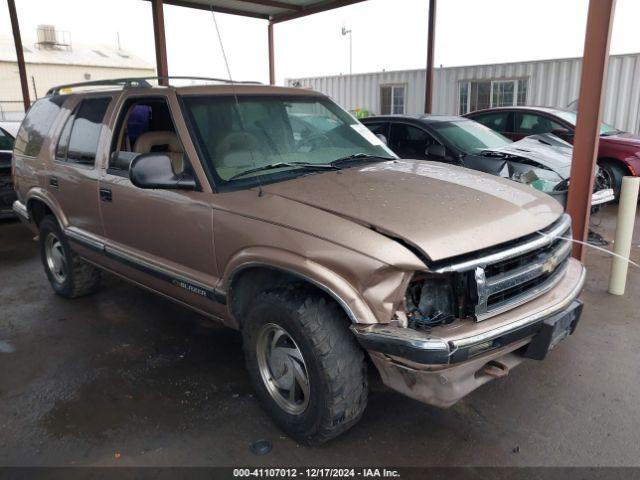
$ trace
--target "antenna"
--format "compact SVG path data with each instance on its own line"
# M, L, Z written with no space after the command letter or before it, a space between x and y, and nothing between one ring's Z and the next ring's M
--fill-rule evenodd
M231 86L240 125L242 131L246 136L246 132L238 98L236 91L235 84L233 80L227 57L222 40L220 30L218 26L214 10L213 9L213 2L211 2L210 7L213 21L216 31L219 43L225 64ZM259 173L256 177L258 184L258 196L263 197L262 185L261 184L260 176ZM257 164L250 145L249 151L253 167L256 168Z

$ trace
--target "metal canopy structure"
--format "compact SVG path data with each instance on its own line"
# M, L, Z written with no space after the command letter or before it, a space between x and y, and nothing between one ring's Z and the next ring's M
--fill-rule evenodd
M268 20L273 23L277 23L302 17L329 10L361 2L366 0L164 0L165 4L199 9Z
M268 46L269 76L270 84L275 84L274 24L287 21L362 2L366 0L146 0L152 2L152 12L158 76L163 77L169 77L167 61L163 5L170 5L268 20Z
M579 115L576 130L567 210L572 215L574 238L586 242L590 213L591 199L598 148L599 130L603 99L603 88L606 83L610 37L616 0L589 0L589 5L580 93L578 104ZM143 0L151 2L158 78L162 84L169 76L167 60L163 5L165 4L268 20L267 34L268 42L269 77L272 85L275 81L274 25L283 22L358 3L366 0ZM425 113L430 113L432 104L436 9L437 0L429 0L428 38L425 95ZM25 65L22 50L18 18L14 0L7 0L8 4L16 49L25 110L29 107L30 103ZM572 252L575 257L582 259L584 255L582 245L576 244Z

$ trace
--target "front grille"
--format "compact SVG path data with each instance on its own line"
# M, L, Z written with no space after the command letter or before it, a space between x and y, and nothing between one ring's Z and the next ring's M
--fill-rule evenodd
M490 262L476 266L475 275L477 292L476 319L482 320L533 299L549 290L562 276L569 260L572 244L565 238L571 238L570 218L565 214L560 220L533 239L512 246L502 254L492 255Z

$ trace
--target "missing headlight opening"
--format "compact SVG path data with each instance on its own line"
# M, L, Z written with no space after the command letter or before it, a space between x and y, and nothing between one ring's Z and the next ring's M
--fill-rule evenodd
M451 323L455 320L457 311L456 305L455 286L454 276L444 275L429 276L425 275L419 275L411 282L406 292L406 303L408 322L409 327L420 330Z

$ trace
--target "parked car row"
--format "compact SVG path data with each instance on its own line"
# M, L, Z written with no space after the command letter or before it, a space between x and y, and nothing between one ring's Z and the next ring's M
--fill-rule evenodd
M17 196L13 209L38 236L44 270L54 291L67 299L89 294L98 289L103 268L241 332L248 373L262 405L285 432L302 442L318 444L337 436L359 421L367 404L369 358L387 386L427 404L448 407L486 382L504 376L526 359L540 359L575 330L583 307L578 298L585 281L585 267L571 256L571 221L559 203L542 191L511 179L527 165L540 181L561 184L567 171L558 154L553 159L543 138L525 153L489 129L463 119L384 119L391 147L410 160L400 158L383 141L327 97L312 91L243 84L157 88L140 79L105 83L104 89L65 94L58 87L31 106L17 136L13 153ZM419 130L395 134L415 121ZM423 161L426 149L442 162ZM435 141L424 145L431 130Z
M466 116L514 140L518 140L531 135L551 133L573 144L577 117L577 113L573 111L543 107L502 107L471 112ZM602 170L603 175L607 177L605 181L613 188L617 199L620 192L622 177L626 175L636 176L640 174L640 136L625 132L602 122L600 130L600 137L598 153L598 163Z
M530 185L554 197L564 206L567 198L572 154L572 148L570 144L551 134L532 135L515 142L479 123L462 117L429 115L423 116L392 115L365 118L361 121L376 134L385 138L392 150L402 158L433 160L453 164L507 178ZM615 200L610 178L598 168L591 205L596 206Z

